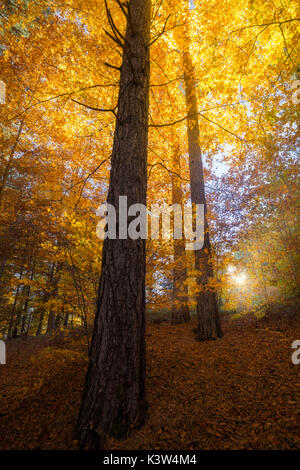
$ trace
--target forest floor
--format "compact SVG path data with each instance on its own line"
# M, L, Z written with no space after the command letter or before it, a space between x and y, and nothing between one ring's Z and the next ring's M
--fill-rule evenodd
M168 450L203 449L300 449L300 439L297 427L297 409L299 412L299 366L291 363L292 341L300 339L299 318L284 316L259 320L246 316L237 320L224 319L224 338L204 343L194 342L192 330L195 325L195 319L186 325L171 326L169 322L147 325L147 396L149 404L149 419L141 429L133 431L128 438L121 440L107 440L106 449L164 449ZM77 449L72 434L79 407L87 363L87 349L85 337L77 333L70 335L25 340L13 340L7 344L7 365L0 365L0 449Z

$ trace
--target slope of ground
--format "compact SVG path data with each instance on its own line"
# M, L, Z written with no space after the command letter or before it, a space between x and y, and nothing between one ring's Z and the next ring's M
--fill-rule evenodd
M147 393L149 405L149 419L144 427L131 433L126 440L107 440L106 449L296 449L300 447L299 432L297 435L297 410L299 408L299 367L291 362L291 343L300 337L299 327L295 318L283 318L259 321L246 317L236 321L224 320L225 335L223 339L202 343L193 341L192 329L195 325L194 321L184 325L172 326L167 322L147 325ZM78 411L87 363L87 348L84 336L32 339L25 341L14 340L8 344L7 365L0 366L0 449L76 449L76 442L71 438Z

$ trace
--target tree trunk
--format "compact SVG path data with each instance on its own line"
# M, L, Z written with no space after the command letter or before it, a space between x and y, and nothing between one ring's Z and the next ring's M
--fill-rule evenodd
M124 436L130 428L140 426L144 423L147 413L147 405L145 392L145 240L119 239L114 240L106 238L103 245L102 266L95 321L88 368L82 402L76 429L80 448L85 449L101 449L105 435ZM149 48L151 5L151 0L129 0L130 13L126 31L122 66L121 71L117 118L114 139L108 200L116 209L118 221L119 195L128 195L128 205L138 203L146 205L149 79L150 66L149 59Z
M0 187L0 205L1 205L5 188L6 186L10 171L13 165L13 163L14 155L18 145L22 131L24 123L24 118L23 118L20 123L16 139L13 145L5 168L4 173L2 177L2 181Z
M172 324L179 324L190 320L190 316L188 302L188 288L186 284L187 275L185 243L184 240L174 239L174 261L173 284L173 292L172 313L171 320ZM179 145L175 143L173 154L173 172L171 177L172 181L172 204L179 204L182 206L183 199L180 175L180 150Z
M15 313L18 301L20 289L20 285L18 285L16 291L14 299L14 302L10 317L10 319L8 329L7 338L9 339L16 336L18 334L17 333L14 327L15 321ZM22 264L19 276L19 281L22 278L24 269L24 265Z
M63 324L64 328L68 328L69 316L69 312L65 312L64 317L64 319Z
M58 290L61 273L62 267L63 269L63 264L62 262L58 262L56 266L55 275L54 277L52 274L52 287L47 300L51 298L55 298L58 294ZM53 332L56 328L56 318L54 310L53 312L53 307L51 307L49 313L47 327L46 334L51 336Z
M210 282L213 277L213 270L211 264L211 249L209 237L207 218L207 213L202 158L200 144L200 136L198 114L198 106L196 92L196 85L194 69L189 49L190 40L188 30L186 30L186 49L183 54L184 77L187 115L189 116L187 120L188 130L189 165L191 190L191 198L192 204L203 204L205 216L204 227L205 231L204 238L204 244L201 250L195 250L195 268L199 273L197 281L200 291L197 295L197 307L198 327L196 333L196 340L203 341L211 339L215 336L222 337L222 331L220 323L218 307L215 290L209 286Z

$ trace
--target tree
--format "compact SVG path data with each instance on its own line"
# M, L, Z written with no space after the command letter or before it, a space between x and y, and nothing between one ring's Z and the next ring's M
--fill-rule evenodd
M78 435L80 448L93 449L100 448L106 435L123 436L131 427L142 425L146 419L147 407L145 392L145 240L119 239L113 240L106 238L104 241L101 273L96 314L88 368L83 397L76 430ZM124 195L128 196L128 205L137 203L146 204L148 119L148 105L150 62L149 55L151 2L147 0L130 0L126 11L123 3L118 2L127 19L126 33L124 39L114 23L109 10L107 10L115 41L123 50L117 115L113 147L108 202L116 208L117 218L119 214L119 196Z
M187 264L184 239L180 239L178 240L174 239L174 260L173 283L173 292L172 315L171 319L173 324L183 323L190 319L188 300L187 273ZM172 135L174 144L173 155L173 171L171 175L172 185L172 204L183 204L183 198L181 181L180 176L180 147L174 135Z
M196 334L196 339L202 341L208 340L215 336L222 337L222 331L220 323L218 307L216 296L215 286L213 282L213 269L211 263L211 248L209 236L209 231L207 219L207 209L202 159L200 144L200 135L198 117L198 107L196 91L196 85L194 69L189 49L190 45L188 27L186 27L186 44L183 53L184 82L185 88L187 119L187 129L189 156L190 179L191 191L191 200L193 205L200 204L204 204L204 243L201 250L195 250L195 268L198 272L197 277L197 283L200 290L197 295L197 310L198 324Z

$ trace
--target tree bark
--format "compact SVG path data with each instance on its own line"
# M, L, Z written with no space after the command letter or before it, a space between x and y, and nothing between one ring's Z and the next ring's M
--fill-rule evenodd
M103 246L102 265L95 321L88 368L82 402L76 429L80 448L85 449L96 449L101 448L106 435L123 436L132 428L142 426L148 413L145 392L145 240L119 239L114 240L106 238ZM149 55L151 0L129 0L130 15L127 24L122 62L117 116L112 155L112 161L108 200L116 209L118 221L119 195L128 196L128 205L138 203L146 205L149 86L149 74L150 70Z
M186 48L183 52L184 82L185 86L186 108L188 117L187 122L190 179L191 189L191 198L192 204L203 204L205 217L204 226L204 244L201 250L195 250L195 268L199 273L197 281L200 291L197 295L197 309L198 325L196 333L196 339L200 341L208 340L216 337L222 337L222 331L219 317L219 313L215 290L210 287L210 282L213 277L213 270L211 264L211 248L208 229L206 200L202 159L200 144L200 135L198 114L198 107L196 91L196 85L194 68L189 49L190 42L188 29L186 27Z
M23 118L20 123L16 139L13 145L5 168L4 173L2 177L2 181L0 187L0 205L1 205L5 188L6 186L10 171L13 165L13 163L14 155L18 145L22 131L24 123L24 118Z
M51 296L51 292L53 288L52 285L54 277L55 266L55 262L54 261L51 265L49 276L47 283L47 287L46 290L40 310L40 314L38 326L36 333L36 337L42 334L43 324L46 311L45 304L47 303ZM48 329L48 323L47 325L47 331Z
M15 314L19 296L20 289L20 285L18 285L16 291L14 299L14 302L10 316L10 319L8 329L7 338L10 339L15 336L18 334L17 333L14 327L15 321ZM23 275L25 258L24 259L21 268L19 276L20 281Z
M20 331L22 336L23 335L27 336L29 329L27 324L27 329L26 327L26 323L28 319L28 309L30 297L31 286L27 285L26 287L25 285L25 290L26 294L25 295L25 299L22 311L21 331ZM36 258L34 258L30 277L30 280L33 281L35 269L36 262Z
M187 276L185 242L181 239L174 239L174 261L173 284L173 296L171 320L172 324L178 324L186 322L190 320L190 315L188 303L188 288L186 284ZM182 206L183 199L181 182L180 177L180 150L179 145L175 143L173 154L173 172L171 177L172 181L172 204L179 204Z
M36 332L36 336L38 336L42 334L43 323L45 314L45 309L43 305L40 311L40 313L38 327Z
M46 335L52 335L52 334L55 329L55 315L53 310L51 309L48 316L47 327L46 331Z
M61 275L61 271L63 267L63 262L58 262L56 265L55 276L54 274L54 270L51 276L51 280L52 284L47 301L51 298L55 298L56 297L58 293L59 283ZM54 310L53 312L53 307L50 308L48 319L46 334L48 335L52 335L54 330L56 329L56 318Z

